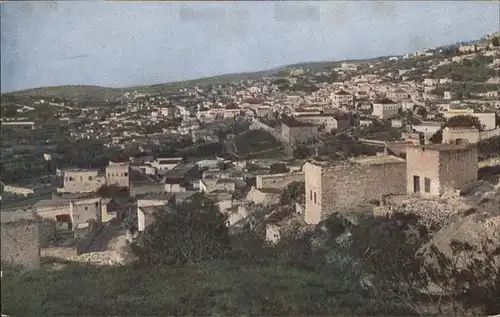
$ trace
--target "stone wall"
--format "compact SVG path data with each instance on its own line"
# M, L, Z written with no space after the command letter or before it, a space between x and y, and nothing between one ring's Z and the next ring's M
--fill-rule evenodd
M100 187L106 184L106 180L105 177L99 175L97 171L90 170L88 171L64 171L64 188L57 188L57 192L81 193L97 191Z
M251 130L258 130L260 129L268 132L275 138L281 142L289 143L287 139L283 138L282 134L278 130L271 127L265 124L258 120L253 120L252 123L249 128Z
M163 183L147 184L138 184L131 182L129 192L132 197L143 194L164 194L165 192L165 184Z
M39 222L33 219L23 219L5 223L2 220L1 229L1 261L8 264L19 265L27 269L38 269L40 266L40 241Z
M39 228L40 238L39 242L41 248L45 248L51 246L55 239L56 233L56 221L54 220L45 219L41 217L40 216L38 220L39 222Z
M439 151L423 150L417 146L408 146L406 150L407 170L407 195L415 195L414 180L414 176L418 176L419 180L420 191L425 195L424 183L426 178L430 179L430 189L429 196L439 195Z
M77 255L78 255L89 252L90 245L91 245L94 239L99 232L102 227L103 226L101 226L95 222L89 222L89 225L87 233L85 234L83 238L78 241L76 245L76 251Z
M459 190L467 184L477 180L478 162L477 153L477 149L473 147L445 145L443 146L438 145L433 147L408 146L406 151L407 155L407 194L412 196L416 195L422 197L438 197L449 191Z
M333 213L347 211L352 207L371 200L382 200L383 196L391 194L396 195L400 195L406 193L406 164L403 160L399 162L389 162L381 164L370 164L366 165L351 163L347 163L334 166L325 167L307 163L304 169L306 176L306 198L305 221L310 224L316 224Z
M455 129L444 128L442 138L442 143L448 144L452 144L459 140L465 140L469 143L473 144L477 143L480 139L480 135L478 130L474 128L462 128L458 129L454 128Z
M252 202L256 203L254 204L271 205L279 202L280 197L280 193L261 189L258 189L252 186L252 187L245 197L245 200Z
M450 190L456 190L464 188L468 184L472 183L478 179L478 156L476 147L467 149L454 151L445 151L440 153L439 167L440 171L439 177L440 179L440 193L443 194Z
M101 222L101 198L94 198L92 199L81 200L75 201L70 203L70 210L72 222L74 227L81 223L85 223L91 220Z
M298 182L304 182L304 172L293 172L289 173L284 173L268 175L256 175L256 188L258 189L265 188L269 188L284 189L286 186L295 181Z

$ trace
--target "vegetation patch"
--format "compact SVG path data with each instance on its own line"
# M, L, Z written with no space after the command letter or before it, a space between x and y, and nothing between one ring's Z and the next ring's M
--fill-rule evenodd
M266 151L270 151L280 147L280 144L269 132L261 130L250 130L236 136L233 142L235 148L236 154L242 157L250 156L250 155Z

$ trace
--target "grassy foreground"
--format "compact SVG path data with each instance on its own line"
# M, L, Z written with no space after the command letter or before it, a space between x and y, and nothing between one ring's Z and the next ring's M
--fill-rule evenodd
M297 315L410 315L406 309L399 309L392 305L382 305L382 301L373 299L360 288L354 289L345 286L340 275L334 272L318 273L302 269L243 265L226 261L208 263L203 265L190 267L173 267L169 266L144 268L128 266L120 267L97 267L71 264L58 271L42 271L18 274L4 270L1 287L2 313L21 316L62 315L185 315L229 315L233 316L250 315L277 315L282 316Z

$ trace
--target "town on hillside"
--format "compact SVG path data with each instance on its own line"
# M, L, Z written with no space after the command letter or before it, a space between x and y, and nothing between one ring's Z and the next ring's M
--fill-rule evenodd
M292 250L294 246L286 244L291 238L329 241L340 245L351 236L359 238L361 223L406 216L401 224L419 216L419 224L428 225L428 240L418 248L423 253L437 250L452 257L449 245L457 239L476 251L489 241L500 248L500 47L497 34L469 43L427 49L410 54L359 61L312 63L280 68L261 77L241 78L218 83L217 78L164 87L160 86L105 91L100 100L80 94L55 94L48 88L2 94L1 102L2 149L1 162L1 204L2 262L36 270L44 269L48 259L100 265L120 266L146 258L153 261L145 246L155 243L152 235L178 230L199 237L221 229L208 226L208 212L193 216L200 210L216 211L230 237L247 237L250 233L270 248L280 245ZM188 255L167 251L167 242L163 242L162 261L176 253L187 263L196 263L209 248L213 259L222 251L210 244ZM174 229L165 219L181 219L184 225L193 219L205 219L198 232L190 226ZM351 229L333 234L332 223ZM182 211L195 218L182 218ZM87 88L67 87L80 92Z

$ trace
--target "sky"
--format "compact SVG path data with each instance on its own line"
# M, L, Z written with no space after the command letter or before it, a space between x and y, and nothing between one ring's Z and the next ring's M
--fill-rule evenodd
M353 59L402 54L436 46L477 39L500 28L500 3L496 1L387 1L317 1L201 2L45 1L33 2L7 1L1 3L1 91L5 92L37 87L61 85L95 85L111 87L124 87L153 84L231 73L264 70L299 62Z

